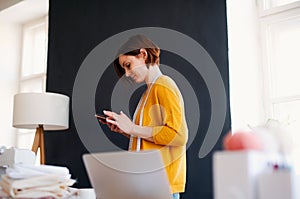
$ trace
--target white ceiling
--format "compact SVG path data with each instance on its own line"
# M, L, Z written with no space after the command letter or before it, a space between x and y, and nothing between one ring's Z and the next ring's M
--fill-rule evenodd
M48 14L49 6L49 0L0 0L0 22L15 23L23 24L30 21L34 19L37 19L47 15Z

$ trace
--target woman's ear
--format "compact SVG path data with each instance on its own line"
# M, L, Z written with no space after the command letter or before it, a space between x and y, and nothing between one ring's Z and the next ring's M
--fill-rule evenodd
M148 55L146 49L142 48L140 50L140 55L146 60Z

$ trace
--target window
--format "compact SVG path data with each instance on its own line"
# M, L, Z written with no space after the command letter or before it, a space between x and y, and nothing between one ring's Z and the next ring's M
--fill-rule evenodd
M23 26L23 38L22 61L21 66L20 81L19 92L45 92L46 86L45 87L46 79L46 74L47 52L48 35L48 31L47 16L42 18L34 21ZM35 130L31 130L19 129L17 135L17 147L22 148L26 148L31 149L35 133Z
M227 2L228 45L230 88L230 98L232 129L233 133L239 130L249 130L249 126L255 126L264 124L270 119L278 120L284 124L291 136L288 136L286 131L280 134L284 138L291 137L292 142L291 147L293 149L290 158L297 174L300 174L300 80L299 76L300 72L299 65L300 67L300 0L232 0Z
M261 29L263 52L264 82L265 104L268 117L281 121L287 121L288 123L287 127L291 134L293 142L293 150L291 156L291 160L295 167L296 172L300 174L300 99L300 80L299 76L300 72L300 61L299 57L300 47L300 1L292 0L265 0L264 5L260 5L260 18Z
M281 6L288 5L294 2L296 2L299 0L264 0L264 8L262 8L266 10L267 9L275 8Z

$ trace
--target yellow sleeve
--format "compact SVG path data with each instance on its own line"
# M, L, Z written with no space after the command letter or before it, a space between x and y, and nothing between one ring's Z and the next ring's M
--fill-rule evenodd
M162 114L163 126L157 126L153 127L152 134L153 139L155 144L163 145L176 146L182 146L186 145L187 139L187 127L184 114L184 107L183 100L179 91L176 86L156 85L154 91L159 103Z

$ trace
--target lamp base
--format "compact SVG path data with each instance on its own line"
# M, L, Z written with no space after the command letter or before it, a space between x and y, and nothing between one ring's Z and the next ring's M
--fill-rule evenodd
M45 156L44 139L44 130L43 125L39 125L36 129L36 131L33 144L32 149L33 153L34 151L37 156L37 153L39 147L40 149L40 164L45 164Z

